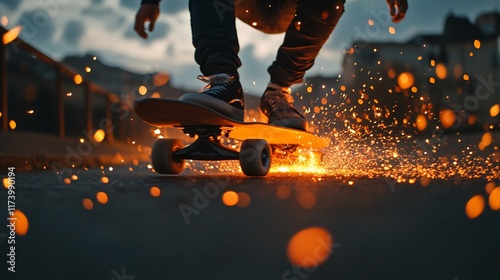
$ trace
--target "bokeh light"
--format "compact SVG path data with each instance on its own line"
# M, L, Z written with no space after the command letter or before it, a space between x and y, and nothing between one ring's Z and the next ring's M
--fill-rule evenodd
M467 217L471 219L474 219L481 215L484 209L485 205L485 201L483 196L481 195L476 195L469 199L469 200L466 205L465 210Z
M108 195L104 192L98 192L96 195L96 199L99 203L103 204L107 204L108 202Z
M495 211L500 210L500 187L495 187L497 188L493 189L489 195L489 199L488 200L490 208Z
M156 186L154 186L150 188L150 195L154 197L159 197L161 193L161 190Z
M17 235L23 236L27 234L29 226L28 218L26 216L21 210L17 209L16 209L11 217L12 218L16 219L15 222L15 231Z
M291 263L299 267L307 268L316 267L318 266L328 259L332 252L333 240L329 231L321 227L310 227L297 232L289 241L287 249L287 254Z
M91 199L86 198L82 200L83 207L87 210L92 210L93 208L93 203Z
M235 206L238 202L239 198L237 193L233 191L226 191L222 196L222 200L225 205L228 206Z

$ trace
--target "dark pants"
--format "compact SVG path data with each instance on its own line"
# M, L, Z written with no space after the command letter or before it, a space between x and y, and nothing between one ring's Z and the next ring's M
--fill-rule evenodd
M276 59L268 69L271 81L281 86L289 86L301 82L306 71L312 67L315 59L323 45L333 31L344 10L344 0L190 0L189 5L191 16L191 22L193 42L195 49L195 59L204 75L210 75L220 73L228 73L239 79L237 69L242 65L238 56L239 46L235 24L236 15L245 22L266 33L275 33L286 32L283 44L279 48Z

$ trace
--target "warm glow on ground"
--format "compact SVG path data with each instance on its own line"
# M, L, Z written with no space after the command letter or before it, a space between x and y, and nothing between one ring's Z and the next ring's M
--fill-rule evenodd
M326 229L319 227L310 227L302 230L295 234L290 240L288 244L287 253L289 259L292 264L304 268L310 268L319 266L325 261L326 261L332 252L333 242L331 234Z

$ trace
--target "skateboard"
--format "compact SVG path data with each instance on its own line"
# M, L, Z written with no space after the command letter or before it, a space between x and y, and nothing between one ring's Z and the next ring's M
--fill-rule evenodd
M326 147L331 143L329 139L319 137L311 133L295 129L281 127L259 122L243 122L232 119L216 111L202 105L173 99L143 98L134 102L134 109L137 115L144 121L153 126L179 129L189 136L197 140L185 147L179 139L160 138L153 143L151 157L153 167L159 174L178 174L183 171L185 159L198 160L238 160L244 174L248 176L263 176L267 175L271 166L273 151L277 147L304 147L318 150ZM242 143L239 150L223 144L224 138L231 140L237 140Z

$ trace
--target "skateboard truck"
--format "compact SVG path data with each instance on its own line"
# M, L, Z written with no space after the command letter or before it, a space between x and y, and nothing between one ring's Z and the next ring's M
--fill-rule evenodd
M240 166L244 174L248 176L265 176L269 171L271 164L271 148L265 139L247 139L242 142L240 151L229 148L221 144L221 136L228 136L230 132L222 130L220 126L197 126L195 127L185 126L182 131L192 137L199 136L194 142L185 148L179 139L162 138L155 141L152 148L151 159L153 166L158 173L163 174L178 174L183 171L185 159L200 160L239 160Z
M209 126L205 127L184 127L183 132L190 136L199 136L193 143L186 147L176 151L173 154L174 159L212 160L237 160L239 157L239 153L221 144L220 139L221 135L227 135L228 133L216 126L214 127Z

